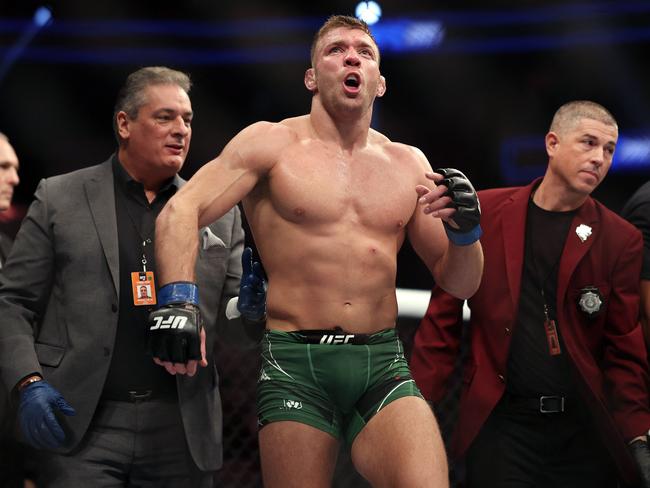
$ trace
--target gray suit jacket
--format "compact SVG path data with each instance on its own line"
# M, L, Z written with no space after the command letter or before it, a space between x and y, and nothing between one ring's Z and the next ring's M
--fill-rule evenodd
M6 259L9 254L13 241L6 235L0 232L0 265L4 265Z
M4 383L0 377L0 440L5 433L5 428L7 433L11 433L13 431L12 426L8 424L13 421L13 412L10 411L9 406L9 389L4 384ZM4 234L0 232L0 267L3 266L10 251L13 240ZM1 328L2 321L0 321L0 326ZM12 418L7 417L11 414Z
M42 180L17 236L11 257L0 276L0 377L6 385L14 385L31 372L38 372L61 393L77 412L76 416L63 418L67 441L61 452L71 451L83 437L93 416L105 382L115 341L119 303L119 255L113 177L110 159L99 165ZM178 394L187 441L196 465L203 470L219 469L222 461L222 415L218 375L213 356L217 327L238 328L239 321L226 322L224 311L227 301L238 293L244 237L239 209L235 207L219 220L200 231L200 248L196 272L207 336L208 365L192 377L177 375Z

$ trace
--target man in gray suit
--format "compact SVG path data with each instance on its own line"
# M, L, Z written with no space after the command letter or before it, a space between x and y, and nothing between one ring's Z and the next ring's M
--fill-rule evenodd
M222 459L222 424L218 374L212 357L218 322L231 329L242 325L239 321L227 323L224 314L227 301L239 291L244 236L239 209L235 207L199 233L199 259L195 268L201 292L208 366L199 368L176 364L167 371L146 354L147 315L156 305L155 293L143 296L139 291L143 286L155 292L154 223L160 210L183 183L177 174L186 159L191 137L192 108L189 97L190 81L186 74L163 67L145 67L131 74L118 96L113 119L119 150L102 164L40 181L32 204L16 238L15 249L0 278L0 377L20 400L19 417L22 433L29 443L45 451L47 473L41 486L131 486L210 487Z

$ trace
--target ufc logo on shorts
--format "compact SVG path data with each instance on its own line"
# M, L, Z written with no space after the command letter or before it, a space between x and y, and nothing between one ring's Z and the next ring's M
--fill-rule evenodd
M165 318L159 316L153 317L155 324L150 327L150 330L165 329L183 329L188 319L184 316L177 316L171 315Z
M343 334L324 334L320 340L320 344L332 344L330 345L339 344L347 344L355 336L352 334L347 335Z

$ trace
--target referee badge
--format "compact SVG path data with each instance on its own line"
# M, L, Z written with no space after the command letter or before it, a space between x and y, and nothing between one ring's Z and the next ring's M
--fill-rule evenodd
M590 317L596 316L602 309L604 302L603 297L597 287L591 286L580 289L581 293L578 303L580 309Z

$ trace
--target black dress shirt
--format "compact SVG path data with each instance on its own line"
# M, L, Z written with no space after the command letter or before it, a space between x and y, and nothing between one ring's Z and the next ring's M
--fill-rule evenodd
M147 325L148 314L154 306L136 306L134 302L131 278L131 273L143 271L143 259L146 259L146 271L156 271L154 246L155 220L164 206L178 188L179 178L176 176L163 185L152 202L148 201L142 184L134 180L125 170L115 155L113 162L114 187L119 247L119 277L120 283L118 324L111 363L103 394L104 399L122 400L128 396L128 391L152 391L152 397L173 400L177 399L175 377L166 372L164 368L155 364L151 356L146 353Z

